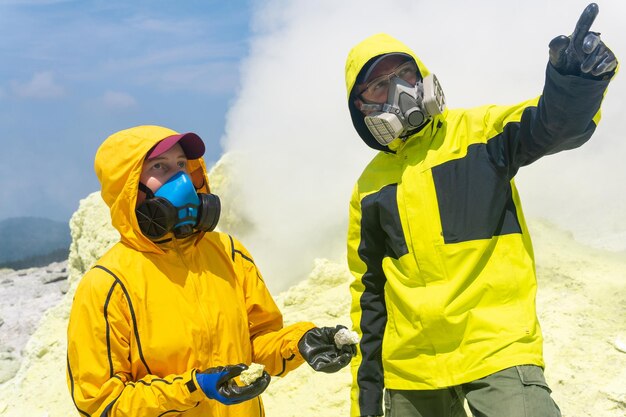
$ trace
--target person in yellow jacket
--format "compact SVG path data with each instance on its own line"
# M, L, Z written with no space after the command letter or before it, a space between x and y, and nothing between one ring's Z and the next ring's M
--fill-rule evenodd
M349 110L356 131L368 146L380 151L366 167L355 186L349 210L348 263L355 280L351 283L353 328L362 336L353 362L352 416L373 416L385 416L418 417L465 416L465 401L475 417L544 417L561 416L543 376L542 337L535 309L536 280L534 254L514 180L518 170L543 156L583 145L592 135L600 118L600 105L609 81L617 71L617 59L596 33L588 31L599 9L592 3L583 11L572 36L559 36L550 43L544 90L539 97L510 106L490 105L468 109L446 109L444 95L438 80L406 45L386 34L376 34L362 41L349 52L346 64L346 81Z
M205 147L200 137L193 133L181 134L161 126L139 126L111 134L98 149L95 160L95 170L102 187L101 195L110 208L112 225L120 232L121 240L101 257L79 282L73 301L68 327L67 380L71 397L81 416L243 416L256 417L265 415L259 395L266 389L272 376L284 376L306 360L316 371L335 372L349 363L355 351L354 345L336 347L333 335L344 326L317 328L313 323L301 322L285 327L281 315L250 254L240 242L230 235L213 231L219 219L220 199L210 192L206 170L202 157ZM236 378L253 363L264 365L264 372L247 386Z

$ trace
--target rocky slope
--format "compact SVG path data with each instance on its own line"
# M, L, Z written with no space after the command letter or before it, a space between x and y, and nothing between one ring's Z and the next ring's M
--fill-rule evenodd
M34 333L45 311L57 304L68 289L67 261L50 264L46 267L25 269L16 271L9 269L0 270L0 383L7 381L15 375L23 358L22 353L28 338Z

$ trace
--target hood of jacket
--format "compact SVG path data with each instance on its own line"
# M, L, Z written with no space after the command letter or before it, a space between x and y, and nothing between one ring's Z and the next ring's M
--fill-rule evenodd
M365 124L364 120L364 116L359 109L357 109L353 102L352 91L360 74L368 69L375 59L382 55L390 53L402 53L411 56L416 63L423 78L430 74L428 69L409 47L400 41L385 33L378 33L367 38L352 48L348 55L345 68L345 76L348 104L353 124L359 135L368 146L374 149L389 152L394 152L388 146L382 145L375 139Z
M163 249L141 233L135 213L139 181L143 163L147 152L161 140L178 132L164 127L145 125L131 128L117 132L107 138L101 145L97 151L94 164L94 168L101 186L101 195L110 210L112 224L119 232L123 243L139 251L145 252L164 253ZM188 172L199 194L210 192L205 164L202 158L188 161Z

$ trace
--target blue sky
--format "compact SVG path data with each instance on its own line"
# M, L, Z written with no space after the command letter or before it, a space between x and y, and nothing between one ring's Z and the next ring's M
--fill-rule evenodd
M0 160L0 219L19 216L37 216L67 221L78 206L78 201L99 188L92 166L96 148L111 133L137 124L161 124L177 130L193 131L201 135L207 145L207 164L218 159L222 151L220 140L224 130L225 114L238 89L240 60L247 54L251 6L247 1L85 1L12 1L0 0L0 48L2 59L0 70L0 125L2 129Z

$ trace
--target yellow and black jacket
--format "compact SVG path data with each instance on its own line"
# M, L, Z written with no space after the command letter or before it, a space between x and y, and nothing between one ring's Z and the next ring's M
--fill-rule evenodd
M140 174L144 156L160 140L177 132L155 126L141 126L116 133L106 140L96 154L95 169L102 185L102 197L111 209L112 223L121 234L121 241L112 247L80 281L73 302L68 329L67 379L72 398L81 416L264 416L260 397L238 405L226 406L205 397L195 378L195 373L214 366L254 362L264 364L271 375L284 375L304 362L297 349L298 340L314 324L300 323L284 328L282 317L250 255L240 243L229 235L215 232L199 234L183 240L172 239L156 245L141 233L134 212ZM202 159L188 162L189 173L199 192L209 192L205 166Z
M405 390L431 390L469 382L514 365L525 364L543 365L541 332L535 310L536 277L533 250L513 178L519 169L545 155L580 146L590 138L600 118L600 105L608 82L560 75L548 64L543 95L511 106L488 105L476 108L447 110L405 141L396 140L388 147L378 144L364 125L363 116L354 106L351 93L359 73L375 57L392 52L402 52L414 56L423 77L430 72L407 46L384 33L367 38L350 52L346 65L348 100L354 126L361 137L369 146L380 151L364 170L356 185L351 199L348 238L348 262L355 279L351 286L353 327L362 336L358 355L353 362L352 415L382 415L382 388Z

